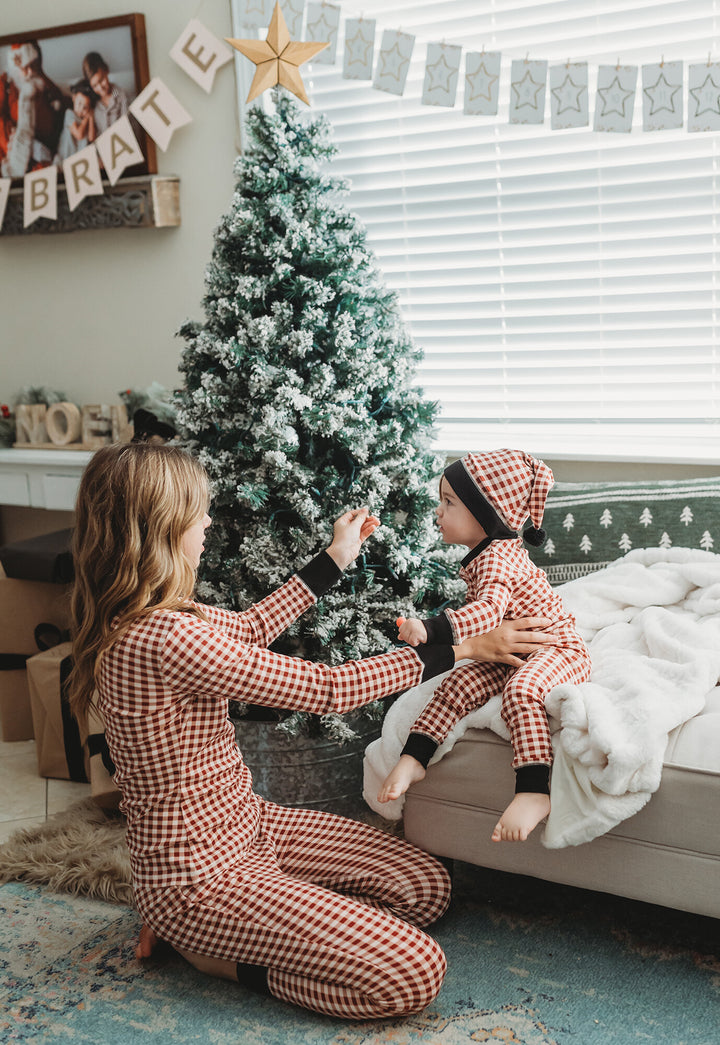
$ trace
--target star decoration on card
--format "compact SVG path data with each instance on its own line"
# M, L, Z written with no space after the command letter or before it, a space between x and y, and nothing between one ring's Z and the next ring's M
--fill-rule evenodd
M715 83L711 74L708 74L702 84L698 87L689 89L689 93L697 105L693 115L697 117L706 113L712 113L715 115L720 115L720 84Z
M474 100L478 98L483 98L490 102L492 99L492 89L494 84L498 81L499 77L491 72L487 69L484 61L481 61L477 69L474 73L466 73L466 81L468 85L469 95L470 100Z
M305 103L309 102L298 67L328 46L328 42L306 42L292 41L279 4L276 3L265 41L226 38L229 44L252 61L257 67L246 102L250 102L267 89L279 85L289 90Z
M643 89L643 93L647 96L651 104L650 115L654 115L658 112L663 111L667 111L674 114L676 112L675 103L675 95L682 90L682 85L673 85L668 82L663 72L659 77L656 83L652 86Z
M392 80L396 80L399 84L404 79L408 63L407 57L401 52L399 39L396 39L389 49L381 52L380 57L382 67L381 72L381 77L386 77Z
M521 80L511 83L512 89L516 96L515 108L519 109L525 106L529 106L534 109L538 109L538 95L543 90L544 84L535 82L532 77L531 72L527 70Z
M560 86L553 88L551 92L556 101L558 114L571 110L577 112L582 112L581 98L582 94L587 91L587 87L583 84L575 84L568 73Z
M457 69L449 65L444 54L440 54L438 60L432 65L429 64L426 66L429 80L428 91L440 90L444 92L449 92L452 77L457 74Z
M317 59L318 63L329 64L335 64L338 31L341 11L340 7L322 0L322 3L310 4L307 11L307 32L316 38L328 40L328 49Z
M346 35L346 47L348 55L348 67L357 64L363 68L367 67L368 63L374 43L374 21L372 25L373 38L366 38L363 34L363 25L359 19L357 23L357 28L354 36Z
M622 117L626 117L625 106L628 99L634 97L634 91L624 89L621 84L618 76L615 76L611 83L605 88L598 87L597 94L601 97L603 105L601 115L606 116L612 113L616 113Z
M333 33L337 31L337 24L333 19L333 12L335 9L328 10L327 5L322 5L314 21L308 25L308 29L312 29L313 32L317 31L329 36Z

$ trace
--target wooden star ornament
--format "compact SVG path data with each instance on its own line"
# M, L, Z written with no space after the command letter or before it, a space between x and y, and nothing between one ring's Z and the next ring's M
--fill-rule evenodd
M226 38L229 44L251 60L257 66L246 103L250 102L267 89L279 84L292 92L306 104L310 105L298 67L328 46L330 42L306 42L292 41L279 2L276 2L265 41Z

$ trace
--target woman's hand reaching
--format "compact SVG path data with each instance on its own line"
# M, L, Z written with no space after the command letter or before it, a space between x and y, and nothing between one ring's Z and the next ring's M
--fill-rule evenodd
M552 622L546 618L536 617L528 617L514 620L505 620L495 629L488 633L470 638L453 647L456 659L470 659L483 662L501 663L516 667L522 667L528 655L546 646L555 644L560 641L559 637L550 632L542 630L551 626Z
M363 543L380 524L380 519L370 514L367 506L359 509L349 510L336 520L333 527L334 532L332 544L328 547L327 552L339 568L343 570L353 562L359 553Z

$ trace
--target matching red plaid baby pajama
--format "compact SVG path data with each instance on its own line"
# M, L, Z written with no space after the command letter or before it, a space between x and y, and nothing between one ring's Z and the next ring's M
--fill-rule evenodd
M452 665L450 646L419 652L407 648L333 668L275 654L264 648L311 604L324 586L307 567L270 596L241 614L193 604L190 612L155 611L134 624L101 658L97 688L125 815L137 909L156 934L181 950L267 968L267 985L275 996L339 1017L356 1018L387 1016L421 1009L438 993L446 967L441 948L420 929L444 913L450 894L448 875L433 857L369 827L327 813L281 808L256 796L228 717L228 699L319 713L345 712L379 697L399 692Z
M437 687L430 701L413 725L406 751L426 764L434 751L460 719L485 703L496 694L502 694L501 715L510 732L514 755L513 768L517 770L531 765L552 765L553 755L550 733L544 706L546 696L557 684L586 682L590 673L590 659L586 647L575 629L573 618L565 612L560 595L552 589L544 572L533 564L523 546L521 538L484 541L464 560L461 575L468 585L467 602L457 610L447 609L445 614L426 623L429 641L441 639L459 642L470 636L492 631L505 618L517 619L528 616L543 616L553 621L547 630L559 635L561 644L548 647L530 655L522 668L496 664L471 664L458 667Z

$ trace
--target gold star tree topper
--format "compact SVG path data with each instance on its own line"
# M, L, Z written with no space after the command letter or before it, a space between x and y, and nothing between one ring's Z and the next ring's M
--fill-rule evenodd
M293 92L296 96L310 105L298 67L328 46L328 42L306 42L292 41L280 5L276 2L265 41L226 38L229 44L251 60L257 66L246 103L250 102L267 89L278 84Z

